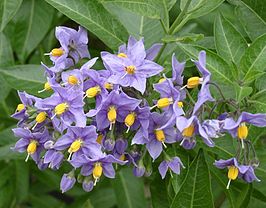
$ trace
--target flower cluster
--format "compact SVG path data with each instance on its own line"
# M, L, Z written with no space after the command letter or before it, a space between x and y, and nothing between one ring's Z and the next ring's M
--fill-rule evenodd
M65 27L57 27L55 34L60 44L60 48L55 48L48 54L54 66L49 67L42 63L47 79L43 89L39 93L45 92L51 96L43 99L30 95L25 92L18 92L21 101L12 117L18 120L18 127L12 130L16 136L20 138L13 149L18 152L27 152L26 161L31 157L41 170L48 168L58 170L65 161L73 167L70 172L63 175L60 186L63 193L72 188L76 181L80 183L85 191L91 191L103 175L109 178L115 178L115 170L113 165L132 165L134 175L138 177L151 175L153 162L158 159L160 163L158 169L163 179L166 175L168 170L178 175L184 166L178 155L170 156L165 149L181 147L189 150L194 148L199 139L211 148L215 146L213 139L223 136L227 132L238 140L242 150L253 148L252 143L246 139L248 135L248 128L245 124L250 124L261 127L266 126L266 115L234 112L230 113L224 113L212 119L213 109L208 109L216 101L210 93L210 85L218 86L211 81L211 74L206 67L206 51L199 52L198 60L192 60L198 71L199 76L190 77L185 83L183 74L185 63L180 63L173 53L172 60L172 75L164 74L164 68L154 61L162 45L157 43L146 51L143 39L137 40L130 35L127 45L121 45L115 55L105 51L101 53L104 69L100 70L91 69L99 58L91 58L87 46L88 41L86 29L80 27L78 31ZM219 168L228 168L229 187L230 181L239 177L248 182L259 179L253 173L258 164L254 162L256 158L247 158L244 151L238 151L236 158L216 161L215 165ZM200 88L195 102L189 93L192 88ZM211 112L209 117L205 119L207 111Z

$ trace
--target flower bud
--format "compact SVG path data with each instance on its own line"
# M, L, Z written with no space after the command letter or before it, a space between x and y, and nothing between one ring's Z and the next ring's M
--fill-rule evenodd
M104 140L103 144L104 148L108 151L112 151L113 150L115 145L115 141L113 139L109 138L108 138Z
M64 193L69 190L73 187L76 181L74 174L74 173L72 170L70 173L66 174L64 174L61 180L60 184L60 188L62 192L63 193Z

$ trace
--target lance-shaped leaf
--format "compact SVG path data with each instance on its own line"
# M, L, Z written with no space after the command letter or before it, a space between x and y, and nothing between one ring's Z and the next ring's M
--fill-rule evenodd
M0 32L2 31L15 14L19 8L23 0L3 0L1 1L0 2Z
M237 64L239 63L247 47L247 44L245 40L242 36L235 28L230 22L220 15L218 15L215 22L214 29L214 33L216 48L218 54L230 63L231 61Z
M262 74L266 71L266 58L265 60L266 54L266 35L263 35L256 39L250 46L246 51L241 60L240 64L240 68L244 74L243 81L248 82L252 81Z
M205 159L204 153L202 149L200 149L197 156L194 160L189 168L187 175L179 191L175 196L171 204L171 208L180 207L192 208L195 207L206 207L204 208L214 207L211 185L210 174L208 166Z
M100 39L108 46L112 49L117 50L119 45L126 41L128 34L126 30L119 21L115 18L104 8L102 4L97 1L93 1L81 0L78 1L74 0L45 0L58 10L67 16L86 28L93 33Z
M142 180L134 176L131 169L127 168L124 168L124 169L118 172L115 179L112 182L115 192L118 204L117 204L119 208L125 208L123 207L134 208L139 208L146 207L146 200L144 196L144 185Z

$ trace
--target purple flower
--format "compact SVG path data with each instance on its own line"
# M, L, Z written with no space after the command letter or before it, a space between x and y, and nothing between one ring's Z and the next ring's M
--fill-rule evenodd
M127 56L128 53L130 53L130 51L134 45L139 41L132 36L129 36L128 42L127 46L126 44L124 44L119 47L118 54L119 55L123 57L122 53L123 54L125 54ZM150 48L146 50L146 55L145 59L153 61L156 57L160 50L162 46L162 44L161 44L155 43L157 44L153 44ZM144 39L141 39L141 40L143 43L144 45Z
M126 150L128 146L128 142L126 140L122 139L117 139L115 143L114 150L113 148L113 153L112 153L116 158L120 158L123 154L124 155Z
M223 160L215 161L214 165L218 168L221 169L228 168L228 178L229 180L227 186L227 188L228 190L231 182L231 180L235 180L238 177L242 178L244 180L249 183L253 182L254 180L259 181L260 181L256 176L254 172L254 168L250 165L241 165L238 163L236 158L231 158L227 160Z
M43 129L45 130L42 132L40 132L32 133L30 130L22 128L16 128L12 130L15 135L15 136L20 138L12 149L19 152L23 152L27 151L28 154L25 160L26 162L28 159L30 155L34 161L37 162L39 161L41 151L44 149L43 146L45 142L50 138L49 133L47 129Z
M53 110L54 114L52 118L50 119L54 119L55 117L59 117L65 124L70 125L74 122L75 122L76 126L83 127L87 126L86 125L86 117L83 110L83 104L84 106L83 97L83 93L82 91L78 92L61 87L56 87L54 86L53 88L55 92L51 97L47 98L44 99L36 103L36 107L39 109L50 110L48 109Z
M126 163L126 161L122 161L118 159L116 159L113 155L109 155L101 154L103 155L91 159L85 155L82 155L71 160L70 163L71 163L73 167L77 168L82 167L81 170L81 174L84 176L88 176L92 174L92 175L95 180L94 184L95 186L102 174L103 173L106 177L110 178L114 178L115 176L115 171L112 164L115 163L122 165Z
M21 102L22 103L18 104L16 111L11 117L16 119L19 120L18 125L19 126L23 126L23 123L28 119L29 115L27 111L27 108L32 108L36 102L40 100L41 99L34 96L30 95L25 92L19 92L18 90L19 99L20 97Z
M254 168L250 165L240 165L239 170L240 174L239 172L239 177L241 178L248 183L250 183L254 181L256 181L260 182L260 181L256 176L254 170Z
M97 136L96 130L95 126L87 126L82 128L82 127L69 126L66 134L59 138L55 144L53 145L53 149L61 151L68 148L69 158L70 159L72 155L75 157L80 156L78 155L84 154L88 156L93 158L101 154L101 145L96 142Z
M65 86L70 89L77 90L82 90L83 88L83 81L85 78L82 73L79 69L74 69L72 70L66 71L61 73L61 77L63 82L62 85Z
M88 118L96 115L97 129L101 131L110 126L110 130L111 129L113 124L115 124L116 120L122 120L120 119L124 116L121 114L125 111L134 111L141 101L134 98L132 98L128 96L123 92L119 93L118 91L112 91L102 102L100 106L95 110L90 110L87 114Z
M227 118L224 120L224 124L223 129L228 131L233 137L236 137L237 135L238 128L246 123L252 124L252 125L260 127L265 127L266 125L266 114L253 114L246 112L242 112L236 122L233 118Z
M113 139L109 138L105 138L104 140L103 138L103 145L104 149L108 151L112 151L113 150L115 145L115 141Z
M102 100L107 97L108 93L108 91L106 88L106 78L102 77L98 71L90 69L86 74L90 78L84 82L84 86L83 90L84 90L87 98L96 98L96 107L98 107L101 103Z
M82 183L82 187L84 191L88 192L92 191L94 186L94 182L92 181L90 177L85 177L85 178Z
M185 68L185 62L180 63L176 58L174 53L172 56L172 77L171 79L173 83L179 86L182 86L183 84L183 76L182 76L184 68Z
M144 41L140 40L133 45L129 44L127 50L127 54L122 53L123 55L120 54L116 55L111 54L107 52L102 52L101 56L107 69L110 69L114 74L109 77L108 81L114 84L119 84L125 87L129 86L134 88L139 91L143 94L146 88L146 79L159 73L163 70L163 67L145 58L146 58L146 54L143 42Z
M141 129L137 132L132 141L132 144L146 144L146 147L148 151L153 159L154 160L159 157L162 151L162 147L164 146L166 147L165 143L172 143L176 142L177 137L176 132L173 126L168 126L162 129L161 127L165 125L169 119L164 112L164 114L159 114L155 112L154 111L151 115L149 124L148 133L149 134L148 139L143 135L145 135Z
M63 193L64 193L72 188L76 182L76 177L75 179L74 173L72 170L70 173L66 174L63 175L60 183L60 188L62 192Z
M143 129L144 131L142 132L146 133L145 137L148 137L148 133L144 130L148 129L149 123L150 112L150 108L146 106L142 108L138 106L134 111L127 111L129 110L123 111L120 113L124 116L122 116L122 120L117 120L120 122L124 122L128 129L127 129L126 133L128 133L130 129L133 130L135 130L139 128L139 127Z
M63 153L59 151L54 150L50 149L52 150L49 150L45 153L44 158L44 164L49 164L49 167L52 169L59 169L63 161L64 157Z
M195 147L196 143L195 135L199 135L203 139L204 143L211 147L215 146L214 145L214 142L210 139L208 135L202 127L197 117L196 116L192 116L192 117L188 119L182 116L181 116L176 119L176 126L179 131L182 135L182 137L181 135L182 140L180 144L181 145L186 149L191 149Z
M195 114L206 101L210 101L213 102L214 100L210 93L209 86L208 82L209 82L211 77L211 73L207 70L206 65L206 53L205 51L201 51L199 54L199 60L194 62L196 66L202 75L201 88L198 94L198 98L197 102L196 102L193 110L193 114Z
M180 167L185 168L182 162L179 157L174 157L170 160L165 160L161 162L158 168L162 178L163 179L165 178L168 168L170 168L174 173L179 174L180 174L180 169L182 168Z
M222 136L221 129L223 121L222 123L221 121L214 119L210 120L204 120L202 124L202 127L205 131L207 135L211 138L220 138L218 137Z

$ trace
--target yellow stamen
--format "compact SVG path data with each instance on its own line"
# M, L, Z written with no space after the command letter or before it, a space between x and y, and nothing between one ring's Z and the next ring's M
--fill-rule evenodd
M86 90L86 97L90 98L94 98L96 96L101 92L101 88L97 85L98 86L92 87Z
M69 107L67 103L60 103L62 104L58 104L55 108L55 114L58 115L62 115L68 108Z
M64 53L63 49L59 48L54 48L51 52L50 54L53 56L58 56L58 57L64 54Z
M22 111L25 107L24 104L18 104L16 110L18 112Z
M116 108L114 106L110 106L107 114L108 119L110 122L111 123L115 123L117 116Z
M125 68L125 72L126 70L127 74L134 74L136 69L137 68L133 65L131 65L126 67Z
M203 79L199 77L192 77L188 79L187 82L187 88L194 88L198 86L198 85L202 83Z
M113 88L113 84L111 83L106 82L104 85L105 88L109 90L112 90Z
M40 91L37 92L39 93L43 93L41 92L52 90L51 86L47 81L44 85L44 89Z
M132 113L129 113L126 117L124 121L126 126L129 127L130 127L134 124L136 116L136 113L134 112L130 112Z
M124 53L120 53L116 55L118 56L116 57L123 58L127 58L127 55Z
M171 98L162 98L158 100L157 103L157 107L159 108L163 108L167 107L171 104L173 104L173 99Z
M27 148L27 153L30 154L34 154L36 151L38 143L36 140L32 140L29 144Z
M246 123L241 123L237 130L237 135L239 139L246 139L248 135L248 129L246 125L244 124Z
M185 137L192 137L194 133L194 125L193 124L183 130L182 135Z
M36 117L36 119L35 119L37 123L41 123L45 121L47 116L46 112L40 112Z
M167 78L162 78L157 82L160 83L161 83L165 81L166 79Z
M163 130L154 130L155 135L157 140L161 142L163 142L165 139L165 135Z
M72 143L68 150L69 153L73 153L78 151L81 147L83 142L82 139L77 139L73 142Z
M93 177L95 180L94 184L95 186L101 176L103 171L103 169L101 165L102 164L98 162L94 164L93 173L92 172L93 176Z
M235 180L238 176L239 172L238 168L234 166L230 166L228 169L228 176L229 180L226 188L229 189L230 184L231 180Z
M78 78L76 76L72 75L71 74L68 78L68 83L72 85L77 85L79 82Z
M31 140L28 146L27 147L27 152L28 154L25 160L27 162L29 158L29 156L35 153L37 149L38 142L35 140Z
M183 102L179 101L181 102L178 102L177 104L179 108L183 108Z
M122 154L119 159L120 160L125 161L126 158L124 154Z
M99 134L96 140L97 143L100 144L101 144L103 139L103 135L101 134Z

